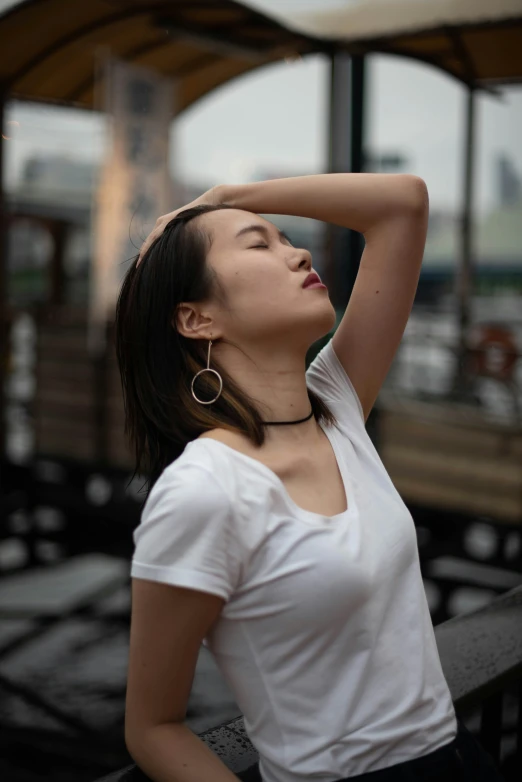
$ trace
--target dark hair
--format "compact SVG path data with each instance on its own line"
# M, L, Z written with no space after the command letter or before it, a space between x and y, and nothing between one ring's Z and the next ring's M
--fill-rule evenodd
M204 432L219 427L242 433L258 446L265 442L265 433L263 420L253 401L211 356L211 367L218 370L223 382L222 392L214 404L204 406L193 399L190 385L195 374L207 366L208 342L184 337L176 328L175 314L179 303L205 301L217 296L226 306L226 295L213 269L205 260L212 239L192 221L195 217L218 209L233 208L226 204L198 206L184 210L169 222L160 236L155 240L137 265L138 257L134 259L124 278L116 306L115 321L116 351L122 386L125 415L125 433L136 460L135 472L148 477L148 492L165 468L181 454L187 444ZM219 391L219 381L213 373L203 373L195 383L195 393L201 399L212 399ZM316 419L336 424L336 419L324 401L308 388L311 405Z

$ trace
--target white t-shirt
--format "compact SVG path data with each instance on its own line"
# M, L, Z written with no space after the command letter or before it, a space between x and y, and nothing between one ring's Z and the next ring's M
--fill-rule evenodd
M328 782L381 769L430 753L456 737L457 723L451 695L442 671L420 569L415 526L411 516L388 475L367 432L360 401L329 340L307 369L307 385L328 403L341 428L322 426L335 452L348 499L348 509L330 518L301 508L291 498L279 477L264 464L210 437L192 441L155 483L143 508L141 521L134 533L135 549L130 576L202 590L226 599L219 620L205 640L244 717L245 729L258 753L262 782Z

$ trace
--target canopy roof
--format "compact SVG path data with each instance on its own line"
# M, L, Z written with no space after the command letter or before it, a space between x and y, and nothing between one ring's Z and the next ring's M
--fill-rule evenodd
M202 96L231 79L260 66L289 57L342 49L354 54L376 52L396 54L431 63L468 84L479 86L522 81L522 0L348 0L344 9L288 19L291 29L235 0L24 0L0 16L0 88L13 98L93 108L96 52L104 49L129 62L147 66L176 81L176 111L181 111Z
M421 60L441 68L467 84L480 86L522 81L522 0L347 0L345 8L291 18L293 29L342 44L347 51L354 53L379 52L396 54Z
M176 104L178 112L211 90L232 78L259 66L288 57L319 51L322 46L307 35L291 31L275 21L233 0L29 0L14 6L0 17L0 83L10 97L93 108L94 99L95 56L98 49L105 47L115 56L133 63L149 67L177 81Z

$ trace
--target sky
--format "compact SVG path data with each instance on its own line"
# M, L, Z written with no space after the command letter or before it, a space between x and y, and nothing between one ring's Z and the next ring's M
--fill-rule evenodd
M238 78L205 97L174 121L171 136L171 171L180 179L201 184L203 188L220 183L239 183L254 178L324 172L327 148L328 64L321 55L290 63L278 63ZM366 115L368 148L371 153L401 153L407 157L407 171L423 177L428 185L431 206L458 211L462 192L462 158L464 143L465 90L459 83L434 68L408 60L378 55L369 59ZM33 155L64 154L74 158L101 163L106 145L104 118L91 113L11 102L5 119L20 123L7 125L6 132L12 137L6 144L6 186L13 186L26 159ZM506 153L522 178L522 85L504 89L501 98L481 94L477 105L476 191L475 202L479 212L486 212L496 203L495 158ZM267 13L294 14L341 6L343 0L251 0L247 3ZM12 3L0 0L0 11Z

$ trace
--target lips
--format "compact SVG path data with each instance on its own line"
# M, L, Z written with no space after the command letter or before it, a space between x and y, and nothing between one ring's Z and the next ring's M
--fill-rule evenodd
M321 281L319 277L316 272L311 272L305 279L303 284L302 287L305 288L309 286L310 285L317 283L321 283Z

